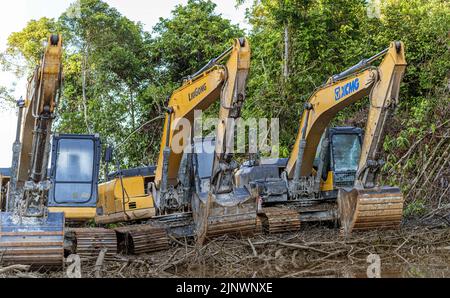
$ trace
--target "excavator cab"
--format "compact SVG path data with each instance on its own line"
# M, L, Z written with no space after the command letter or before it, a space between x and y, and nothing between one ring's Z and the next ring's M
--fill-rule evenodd
M348 127L338 127L330 129L330 145L331 147L330 166L334 176L333 179L335 187L352 186L355 180L355 176L358 168L358 164L361 153L362 137L362 130L358 128Z
M313 167L317 172L323 162L321 173L320 172L322 182L321 189L323 197L331 198L337 198L338 188L345 187L352 187L355 181L362 146L363 132L362 128L352 127L333 127L326 130L320 141L314 162ZM328 141L326 146L322 146L325 139ZM321 151L325 149L323 156Z
M98 185L101 145L99 135L59 134L54 134L52 141L52 155L51 162L50 179L52 186L49 192L48 205L50 212L64 212L66 220L79 222L89 220L95 217L98 194Z

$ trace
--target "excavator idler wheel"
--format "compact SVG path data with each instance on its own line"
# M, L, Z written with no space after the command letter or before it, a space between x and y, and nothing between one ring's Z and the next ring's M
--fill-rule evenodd
M338 207L338 214L341 227L341 232L345 235L349 235L352 231L376 229L392 229L399 228L402 219L404 199L400 189L396 187L377 187L369 189L360 189L356 188L350 189L340 189L337 197Z
M262 228L263 233L268 234L280 233L295 232L299 231L301 223L299 214L297 211L286 208L280 207L268 207L262 209L262 212L258 213L258 220Z
M73 228L67 232L74 235L76 244L76 254L87 257L93 257L98 255L102 249L107 249L106 255L111 256L117 254L117 242L116 233L113 229L95 228Z
M140 225L138 226L128 226L117 228L115 230L117 234L118 243L119 251L126 254L141 254L150 253L156 251L165 250L169 248L169 240L167 232L164 228L148 225Z

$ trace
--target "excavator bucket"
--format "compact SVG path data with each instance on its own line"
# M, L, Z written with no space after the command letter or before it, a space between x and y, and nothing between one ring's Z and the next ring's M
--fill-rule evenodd
M402 219L404 199L400 189L397 187L390 187L384 186L367 189L361 189L357 188L349 189L343 188L339 190L337 201L339 218L341 226L341 230L345 235L349 235L352 231L359 230L379 229L383 228L390 229L399 227Z
M64 256L64 213L48 213L47 218L23 217L21 218L16 214L9 212L0 212L0 263L8 263L38 266L63 266Z
M254 196L252 196L243 188L239 188L231 193L213 195L215 194L210 193L206 196L195 201L194 212L194 220L196 224L197 238L198 243L202 244L205 240L225 235L253 235L257 227L257 202Z

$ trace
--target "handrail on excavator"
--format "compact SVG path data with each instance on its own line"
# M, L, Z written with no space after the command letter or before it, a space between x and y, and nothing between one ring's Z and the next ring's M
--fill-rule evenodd
M389 51L389 47L388 47L371 57L366 59L363 59L353 66L338 74L332 76L331 79L331 83L341 80L353 74L358 71L362 70L368 66L373 62L378 59L382 57ZM397 41L395 43L397 54L401 49L401 43Z

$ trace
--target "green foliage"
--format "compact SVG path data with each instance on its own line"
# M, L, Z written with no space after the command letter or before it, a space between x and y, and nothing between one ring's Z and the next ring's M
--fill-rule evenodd
M404 211L404 216L408 217L412 217L424 215L427 209L425 200L421 199L419 199L409 203L406 207Z
M182 78L192 74L206 64L209 60L218 55L231 45L230 41L234 38L242 37L244 32L235 25L232 25L229 20L223 18L215 12L216 4L209 0L189 0L186 6L177 5L172 12L172 17L168 19L160 19L159 23L154 27L154 42L152 45L153 54L160 70L161 79L172 82L180 82Z
M106 223L105 228L110 229L114 229L120 226L117 224L107 224Z
M135 23L120 14L117 10L98 0L82 0L78 2L80 15L71 13L70 9L61 16L58 22L59 27L69 45L68 56L65 62L65 78L64 99L60 107L60 118L56 125L58 130L82 133L93 132L100 133L105 144L116 146L144 122L152 113L147 110L142 102L142 95L154 76L154 67L151 61L150 40L149 34L143 31L141 24ZM145 149L142 145L148 140L148 136L142 133L136 133L122 149L128 154L118 156L126 166L137 166L149 162L145 155Z
M97 224L96 224L94 219L92 219L90 220L86 223L87 228L88 227L93 228L97 226Z
M13 96L11 95L12 91L12 90L5 88L7 87L1 86L0 87L0 109L2 109L13 106L14 101L15 103Z
M56 22L52 19L42 18L38 20L31 20L23 30L19 32L14 32L8 37L7 50L0 57L0 62L4 69L15 72L19 76L23 75L32 71L36 65L40 60L43 53L43 46L47 40L49 35L56 32Z
M258 115L263 115L267 117L280 117L281 137L281 145L291 148L294 142L292 136L297 134L298 128L298 121L303 110L303 104L317 87L324 83L328 77L349 67L357 62L362 58L374 52L374 47L370 45L364 49L361 42L366 37L366 33L363 29L367 21L364 1L347 0L343 1L291 1L263 0L255 3L251 11L249 19L253 26L251 37L252 45L252 59L251 78L249 84L249 97L246 103L244 115L251 114L256 110ZM289 53L288 62L289 74L288 78L283 78L284 50L284 32L287 27L289 37ZM349 114L339 117L344 120ZM353 109L358 110L360 106L356 105Z

